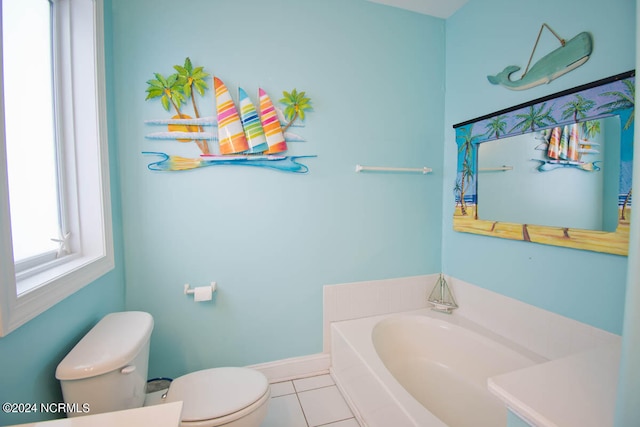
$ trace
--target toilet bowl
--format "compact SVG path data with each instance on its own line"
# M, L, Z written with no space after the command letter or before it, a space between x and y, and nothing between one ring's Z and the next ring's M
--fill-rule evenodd
M60 381L64 400L68 408L89 408L89 411L70 411L67 416L72 417L141 407L145 402L150 337L153 326L153 319L150 314L142 312L121 312L107 315L87 333L59 364L56 370L56 378ZM173 379L160 404L182 400L183 407L180 425L184 427L258 427L266 415L270 394L269 383L263 373L247 368L225 367L201 370Z
M259 426L266 414L270 392L266 378L260 372L244 368L215 368L193 372L173 380L164 398L165 402L183 401L183 405L181 426L187 427L206 427L221 426L246 427Z

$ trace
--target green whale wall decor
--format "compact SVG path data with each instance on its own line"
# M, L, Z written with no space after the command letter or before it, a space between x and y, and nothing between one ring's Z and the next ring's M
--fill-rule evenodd
M546 83L548 83L585 63L589 58L592 51L593 44L591 35L586 32L581 32L573 38L565 43L539 60L532 66L530 70L526 71L519 80L511 80L509 75L521 69L519 66L508 66L501 72L494 76L486 76L491 84L500 85L512 90L525 90Z

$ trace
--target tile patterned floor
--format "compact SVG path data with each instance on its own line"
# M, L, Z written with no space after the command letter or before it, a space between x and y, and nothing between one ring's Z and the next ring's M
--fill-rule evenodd
M271 384L271 397L268 414L260 427L360 427L330 375L323 375Z

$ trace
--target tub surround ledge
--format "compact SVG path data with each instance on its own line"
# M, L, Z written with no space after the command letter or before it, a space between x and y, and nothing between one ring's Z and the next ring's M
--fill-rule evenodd
M489 377L486 384L490 392L503 401L515 416L536 427L613 427L621 343L620 336L527 304L450 276L445 276L460 307L451 315L441 315L443 320L480 334L531 359L536 365ZM429 317L439 317L438 313L427 309L427 298L439 274L324 286L324 352L331 355L331 373L344 394L350 397L362 424L367 414L373 414L368 426L441 426L439 419L415 419L414 413L422 413L417 406L412 411L410 406L419 404L391 376L377 356L370 358L376 366L372 367L362 363L365 356L375 355L370 334L361 337L349 329L365 323L371 326L386 316L422 312ZM384 379L371 377L373 371L382 372ZM355 350L354 346L366 350L364 355Z
M537 427L613 427L621 345L617 343L603 346L505 374L489 378L488 383L489 390L506 404L511 411L528 423Z

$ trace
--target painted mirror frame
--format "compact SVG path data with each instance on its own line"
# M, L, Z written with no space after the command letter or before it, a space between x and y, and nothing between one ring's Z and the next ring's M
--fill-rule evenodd
M458 150L457 175L454 189L456 206L454 210L453 227L456 231L606 253L626 256L628 251L631 199L631 162L633 154L635 75L634 70L541 98L471 120L454 125ZM577 228L505 222L488 219L478 219L478 209L482 209L482 194L478 195L478 151L480 144L507 137L543 131L550 138L554 128L569 126L582 122L619 115L620 123L620 147L621 159L618 195L618 218L616 230L612 232L581 229ZM583 167L569 160L548 160L551 167L566 166Z

